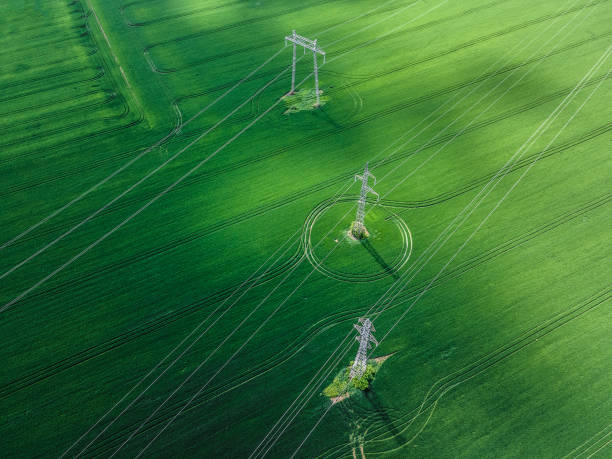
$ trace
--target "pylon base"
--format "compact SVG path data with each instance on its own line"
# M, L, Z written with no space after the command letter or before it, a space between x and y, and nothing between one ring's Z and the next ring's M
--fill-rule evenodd
M348 232L348 234L352 239L357 240L362 240L367 239L370 235L365 226L363 225L358 224L357 222L353 222Z

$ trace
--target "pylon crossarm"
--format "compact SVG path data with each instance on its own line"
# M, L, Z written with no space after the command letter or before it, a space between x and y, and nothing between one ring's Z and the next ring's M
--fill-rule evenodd
M295 33L295 31L294 30L294 35L296 38L306 42L310 43L314 45L316 40L312 40L308 38Z
M376 196L376 201L377 203L380 199L380 195L375 191L372 188L368 187L367 187L367 192Z
M326 54L324 50L315 44L316 40L310 40L306 38L296 34L295 36L291 35L285 37L285 41L291 42L299 46L302 46L305 50L307 49L319 54L325 57Z

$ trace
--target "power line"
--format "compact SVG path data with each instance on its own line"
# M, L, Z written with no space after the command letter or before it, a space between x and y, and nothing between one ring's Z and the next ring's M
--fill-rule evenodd
M105 417L121 402L124 398L128 396L131 391L131 390L118 402L101 418L95 424L76 441L71 447L71 448L75 446L86 434L90 431ZM143 382L146 377L154 371L154 369L153 369L140 381L137 384L132 390L136 388L137 386ZM434 7L426 12L425 14L426 14L431 11L432 11L438 7ZM382 7L384 4L378 7L373 10L369 10L372 11L373 11ZM415 20L423 16L423 14L413 19L414 20ZM392 17L399 13L395 13L388 17ZM408 7L405 7L401 9L400 12L406 9ZM377 24L383 21L384 20L379 20L381 21L378 21L374 24ZM175 350L181 345L183 341L178 345L177 344L177 348L175 348ZM384 36L385 36L392 32L387 32L388 33L381 35ZM301 85L310 75L299 84ZM438 5L439 6L447 1L448 0L445 0L445 1ZM162 360L164 360L170 356L168 355ZM343 40L341 39L337 40L336 41L336 42L341 41ZM187 336L190 336L194 331L195 333L195 330L189 335ZM174 350L170 352L170 354L174 352ZM409 6L409 7L413 5L414 5L414 3L410 5ZM111 422L114 422L118 417L117 418ZM140 397L142 394L142 393L138 396ZM362 16L358 16L357 18L361 17ZM347 54L348 53L344 53L343 55ZM86 448L91 444L92 443L90 443ZM199 326L195 328L197 329ZM195 339L199 339L199 337ZM160 363L158 365L162 363L160 361ZM321 32L324 33L325 31ZM184 338L187 339L188 337ZM410 22L412 22L411 20ZM397 29L396 27L395 29ZM106 430L105 428L104 430ZM176 363L176 360L175 361ZM174 362L173 363L174 365ZM157 366L156 367L157 369Z
M581 105L561 128L554 137L504 195L470 235L442 268L391 327L379 342L381 343L423 295L428 291L431 286L469 242L476 233L503 202L540 158L549 147L564 130L599 88L605 79L602 79L586 100ZM573 98L584 86L584 81L608 59L612 45L611 45L585 75L582 80L578 82L574 89L544 121L536 131L526 142L530 146L534 144L537 138L532 141L533 135L543 133L569 104ZM324 412L291 457L293 457L299 450L330 409L331 405ZM445 243L467 219L492 190L492 188L480 200L460 224L443 243ZM511 168L507 168L504 174L497 183L499 183L509 171ZM485 187L489 185L497 177L494 177ZM381 315L385 308L376 314ZM500 172L506 168L505 164L500 171ZM544 131L538 132L544 126ZM404 289L402 287L397 293ZM392 298L387 304L394 300ZM612 67L608 72L612 72Z
M382 297L370 308L366 314L370 314L368 313L374 308L385 298L386 294L390 292L392 290L399 285L398 282L397 282L392 285ZM306 386L283 415L281 416L281 420L299 399L307 388L316 377L316 374L313 378ZM268 442L272 440L267 440L267 439L272 433L277 426L280 421L280 418L274 426L273 426L271 430L262 441L258 446L254 452L254 453L261 447L264 442ZM425 250L425 251L417 261L412 265L413 267L417 265L420 259L422 259L433 246L435 244L439 241L442 234ZM553 39L575 19L572 19L555 34L544 44L546 44ZM346 335L344 339L332 353L332 356L342 347L346 340L350 335L350 333ZM520 82L525 76L533 70L534 69L530 69L530 71L520 79L511 85L511 87L506 90L502 96L507 93L510 89ZM280 436L288 426L288 424L286 424L286 425L281 432L277 434L276 440L273 440L271 445L268 448L268 452L275 442ZM584 18L569 32L567 33L572 33L575 28L577 27L592 13L588 13L590 14L588 15ZM294 419L305 404L304 404L301 409L300 407L294 416L293 414ZM344 355L348 352L348 348L343 352L343 356ZM547 26L542 32L542 33L546 31L550 26ZM329 360L329 358L324 364L324 366L326 365ZM494 88L489 93L496 89L498 85ZM498 97L495 102L496 102L502 97ZM321 367L317 373L318 374L321 370L323 367ZM481 82L479 86L483 84L485 80ZM520 43L516 45L514 46L516 47L521 44ZM475 104L473 105L479 104L480 100ZM465 210L465 209L459 214L461 215ZM266 454L267 451L262 454L262 456ZM421 269L425 266L424 265L419 268ZM506 80L508 78L505 78L502 82ZM390 174L386 174L384 178ZM292 422L291 418L288 422ZM486 109L488 110L491 106L490 106ZM429 260L429 259L425 262L426 264ZM405 273L407 274L402 277L404 277L409 273ZM469 111L473 107L470 107ZM493 66L495 65L497 64L493 64ZM444 233L446 230L442 232ZM333 371L333 367L332 365L332 369ZM308 399L310 399L311 395ZM513 48L512 50L509 51L513 51ZM331 373L331 369L330 372L328 373ZM576 3L575 1L574 4ZM539 33L538 36L540 35ZM541 46L540 49L542 48ZM453 139L455 138L454 136Z

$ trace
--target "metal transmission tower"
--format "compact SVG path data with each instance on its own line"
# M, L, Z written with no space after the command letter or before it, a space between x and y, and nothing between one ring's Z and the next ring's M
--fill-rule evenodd
M325 60L326 53L321 48L317 46L317 40L311 40L305 37L299 35L293 30L291 35L285 37L285 45L289 42L293 43L292 77L291 88L289 94L294 94L295 88L296 60L296 50L297 46L303 47L305 53L307 48L313 52L315 82L316 102L315 106L320 106L318 70L317 59L317 54L321 54Z
M377 203L380 198L379 194L374 191L368 184L368 181L370 177L374 180L374 185L376 185L376 178L368 171L368 163L366 163L363 175L355 175L354 180L361 180L362 183L356 216L356 219L353 223L351 230L354 237L361 239L367 237L367 232L364 224L366 200L368 192L377 196Z
M360 326L354 323L354 328L358 331L360 335L355 337L358 342L359 340L359 346L356 357L350 372L350 379L361 377L365 372L367 365L367 352L371 347L371 341L378 345L378 343L371 333L372 331L376 331L370 319L359 318L359 323L363 324Z

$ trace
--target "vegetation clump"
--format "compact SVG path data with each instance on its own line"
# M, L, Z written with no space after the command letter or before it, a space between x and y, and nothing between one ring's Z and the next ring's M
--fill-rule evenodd
M362 376L358 378L354 378L351 382L354 387L359 390L364 391L368 389L372 380L373 380L376 372L380 366L380 364L376 362L372 363L373 364L368 363L368 365L365 371Z
M350 370L353 363L352 361L350 366L343 369L338 373L330 385L329 385L323 390L323 394L331 399L345 395L351 396L359 391L364 391L368 389L378 370L382 364L382 362L374 360L369 360L365 371L362 377L350 379Z
M370 234L364 225L361 225L355 221L351 224L351 226L349 230L349 236L356 240L363 240L369 238Z
M284 97L285 102L288 107L284 114L289 114L307 110L312 110L316 108L316 93L314 88L309 89L304 89L296 91L294 94L289 94ZM319 92L320 98L320 106L324 105L328 101L328 97L322 95L324 91L320 90Z

